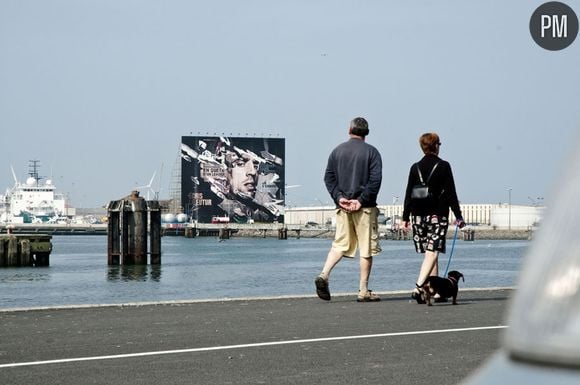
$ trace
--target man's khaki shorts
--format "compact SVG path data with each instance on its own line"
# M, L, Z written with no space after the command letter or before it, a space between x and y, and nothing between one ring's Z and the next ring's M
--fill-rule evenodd
M336 231L334 240L332 244L332 248L342 252L345 257L354 257L358 246L360 258L368 258L378 254L381 250L378 239L378 210L375 206L371 208L363 208L355 212L350 213L340 209L336 209Z

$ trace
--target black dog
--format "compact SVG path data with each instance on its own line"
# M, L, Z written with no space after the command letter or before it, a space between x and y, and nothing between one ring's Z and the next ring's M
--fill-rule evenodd
M451 297L453 298L453 305L457 305L458 284L459 278L464 279L463 274L458 271L450 271L448 274L448 278L433 276L428 277L422 287L424 298L428 306L432 306L431 297L438 293L442 300Z

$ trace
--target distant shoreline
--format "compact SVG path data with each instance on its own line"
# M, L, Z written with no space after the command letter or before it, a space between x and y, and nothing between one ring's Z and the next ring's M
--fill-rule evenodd
M470 228L473 232L473 240L531 240L535 231L530 230L484 229ZM300 238L317 238L332 239L334 236L334 228L300 228ZM231 236L236 237L247 237L264 238L264 232L256 230L239 230ZM403 238L399 239L398 233L387 230L386 232L381 231L381 240L410 240L412 236L410 232ZM288 238L296 238L298 233L294 230L288 230ZM267 231L265 237L278 237L277 231ZM453 238L454 234L454 228L450 228L447 234L447 238ZM460 230L457 235L458 240L464 240L464 231Z
M11 225L13 234L32 234L67 235L107 235L107 224L83 225L46 225L19 224ZM470 227L468 231L473 231L473 240L530 240L535 231L526 229L499 229ZM334 228L297 226L287 225L287 238L317 238L332 239L334 235ZM230 227L232 237L265 238L275 238L279 236L278 227L271 226L267 229L260 229L252 228L244 229L237 225L235 229ZM396 232L380 227L381 239L386 240L411 240L411 233ZM164 236L184 236L183 229L177 231L170 229L165 229ZM457 239L462 240L468 240L466 229L458 231ZM7 234L7 225L0 225L0 234ZM454 234L454 228L450 227L446 238L452 238ZM225 224L222 228L229 228Z
M531 230L518 230L496 229L497 230L489 229L473 229L474 235L475 240L481 239L482 240L531 240L535 231ZM453 236L454 231L450 229L451 230L447 233L448 238ZM463 235L458 234L458 239Z

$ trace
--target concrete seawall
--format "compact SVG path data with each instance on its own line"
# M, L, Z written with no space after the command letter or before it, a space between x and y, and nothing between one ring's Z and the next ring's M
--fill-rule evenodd
M44 225L22 224L13 226L12 231L16 234L20 233L60 235L107 235L107 224L87 225ZM474 240L530 240L535 232L531 230L514 230L471 227L474 233ZM245 228L241 225L231 225L213 225L217 229L227 227L232 229L232 237L245 237L262 238L269 237L278 238L278 229L284 225L278 224L265 224L262 228L259 224L249 225ZM334 227L310 227L295 225L286 225L288 238L319 238L332 239L334 235ZM380 226L381 239L400 240L411 240L410 232L404 235ZM450 227L446 237L452 238L454 234L454 227ZM165 229L165 236L173 232L183 236L183 231L178 233L171 229ZM0 233L7 233L6 225L0 225ZM458 239L463 240L465 228L458 235Z
M529 230L502 230L484 229L480 230L478 229L474 229L475 235L475 240L481 239L484 240L531 240L535 231ZM449 231L448 237L453 237L453 231ZM458 233L458 238L460 236Z
M535 232L528 230L479 229L472 229L474 233L474 240L530 240ZM324 238L332 239L334 236L334 228L303 228L300 229L300 238ZM253 237L257 238L270 237L278 237L277 230L261 231L263 230L247 230L241 229L232 235L235 237ZM380 230L381 239L398 240L411 240L411 231L403 237L399 237L397 233L389 230ZM295 230L288 230L288 238L296 238L298 235ZM453 238L454 234L454 227L448 230L447 238ZM463 240L464 233L461 229L457 236L458 240Z

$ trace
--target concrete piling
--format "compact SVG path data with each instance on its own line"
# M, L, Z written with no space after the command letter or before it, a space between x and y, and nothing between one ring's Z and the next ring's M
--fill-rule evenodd
M222 228L219 230L219 234L218 236L220 240L226 240L230 238L230 232L228 228Z
M52 245L51 240L52 236L44 234L9 234L0 235L0 267L19 267L42 266L49 266L49 257L52 250Z
M9 236L8 241L7 265L8 266L18 266L18 241L16 237L10 237Z
M133 191L130 195L120 200L110 202L107 207L109 223L108 228L108 265L146 265L148 252L148 231L149 233L151 264L161 264L161 220L160 209L158 201L147 201L139 195L139 191Z
M150 263L153 265L157 265L161 264L161 213L159 203L158 201L149 201L149 215L150 219L149 224L150 229L149 233L150 241Z
M469 229L467 230L463 230L463 237L464 241L474 241L475 239L475 230Z
M108 265L120 265L121 247L120 231L117 230L120 228L120 213L119 208L115 206L116 207L109 207L108 216Z
M128 215L128 245L129 249L128 256L128 264L143 265L147 265L147 239L148 221L147 204L144 198L140 198L138 194L132 193L129 200L131 211L128 212L133 215Z
M287 238L288 229L285 226L284 228L280 228L278 231L278 239L281 240L286 240Z
M21 248L19 258L19 265L22 266L31 266L33 265L31 257L31 247L30 240L26 239L22 239L20 243Z

